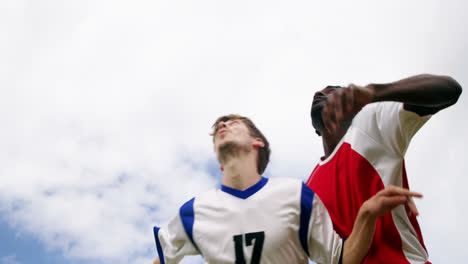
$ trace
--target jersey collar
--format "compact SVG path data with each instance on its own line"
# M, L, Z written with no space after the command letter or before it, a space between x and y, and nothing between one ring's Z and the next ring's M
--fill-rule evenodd
M262 177L257 183L243 191L229 187L222 185L221 186L221 191L225 192L232 195L242 199L246 199L251 196L257 192L268 182L267 178Z

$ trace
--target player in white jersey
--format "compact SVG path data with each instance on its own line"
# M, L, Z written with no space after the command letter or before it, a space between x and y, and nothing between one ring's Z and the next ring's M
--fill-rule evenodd
M408 197L421 195L401 188L390 187L380 192L364 203L357 215L353 231L346 240L341 239L333 230L332 222L320 198L300 180L275 178L268 179L261 176L269 160L270 149L268 141L248 118L235 115L222 116L215 122L213 135L214 147L223 172L221 188L210 191L188 201L181 207L177 216L172 219L166 229L154 228L156 246L159 257L154 263L177 263L186 255L202 254L205 263L233 263L237 264L252 263L308 263L308 258L319 263L360 263L369 249L377 219L387 213L395 207L408 201Z

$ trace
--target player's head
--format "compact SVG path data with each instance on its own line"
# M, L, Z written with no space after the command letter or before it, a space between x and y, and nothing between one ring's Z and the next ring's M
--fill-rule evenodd
M322 117L322 112L327 100L328 96L336 90L337 89L342 88L344 87L338 86L328 86L323 89L322 90L315 93L312 104L311 111L312 126L315 128L316 133L320 136L322 135L322 130L324 126L323 120Z
M243 150L248 150L252 148L258 149L257 166L257 170L260 175L263 173L269 161L270 151L269 142L263 134L249 118L233 114L218 117L212 127L214 131L210 134L213 136L214 148L221 163L223 151L224 152Z

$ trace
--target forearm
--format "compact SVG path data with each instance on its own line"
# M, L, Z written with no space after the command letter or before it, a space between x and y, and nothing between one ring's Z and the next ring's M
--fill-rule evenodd
M385 84L372 84L368 85L375 91L374 102L383 101L395 101L402 102L408 105L412 105L440 109L447 107L455 103L460 95L462 90L461 86L453 79L447 76L441 76L424 74L407 78L396 82Z
M344 244L343 255L343 264L348 264L361 263L366 255L371 245L375 229L377 219L375 216L371 216L371 214L365 205L363 205L358 213L354 224L353 229L350 235L346 240Z
M160 261L158 257L156 260L154 260L153 264L160 264Z

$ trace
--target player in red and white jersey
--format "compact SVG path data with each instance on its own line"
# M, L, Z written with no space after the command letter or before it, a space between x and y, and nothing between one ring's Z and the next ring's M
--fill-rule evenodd
M405 168L404 155L413 136L434 113L456 103L461 92L461 86L450 77L429 75L419 75L388 84L372 84L362 87L354 85L347 87L329 86L315 94L311 110L312 123L318 135L322 137L325 155L313 171L307 183L322 200L330 214L335 229L341 237L349 236L358 211L364 201L390 184L409 189ZM411 214L404 206L400 206L378 220L372 244L364 263L429 263L427 253L415 214Z

